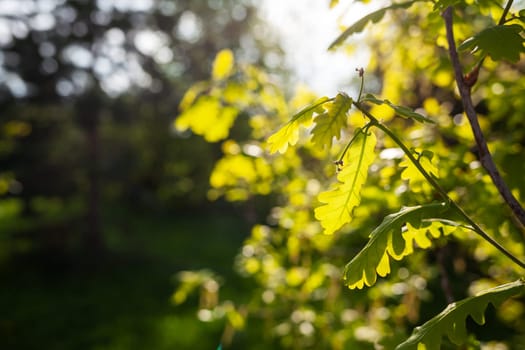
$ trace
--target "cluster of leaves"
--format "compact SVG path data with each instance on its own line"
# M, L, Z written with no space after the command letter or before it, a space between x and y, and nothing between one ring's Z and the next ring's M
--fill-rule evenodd
M391 5L366 16L343 32L331 47L343 45L351 34L365 30L369 22L376 23L369 33L371 47L381 40L376 57L371 59L369 70L378 69L383 99L370 94L353 99L343 92L330 99L300 92L287 104L281 94L273 94L275 100L265 99L265 91L277 91L267 79L255 84L250 80L256 68L246 67L235 73L229 67L226 81L218 82L216 77L201 90L203 96L183 108L183 121L175 124L180 128L193 128L188 121L210 125L213 111L194 114L190 112L203 99L215 98L221 106L245 113L254 138L240 144L230 139L223 143L226 160L233 152L246 161L215 168L211 183L215 190L237 200L264 193L252 190L258 181L271 183L270 192L277 195L278 201L265 223L256 225L239 254L237 265L242 274L253 277L257 286L248 305L253 314L264 320L262 332L285 348L349 348L374 343L401 349L417 349L419 345L438 350L447 340L459 346L468 341L465 323L468 315L479 324L484 324L484 311L490 302L503 312L509 297L522 293L525 286L519 265L513 266L486 240L480 240L488 231L498 239L505 238L506 247L518 256L524 249L519 229L514 228L493 187L470 149L473 142L468 125L450 102L454 100L452 88L453 74L446 55L446 40L439 12L453 3L441 1L431 4L412 1ZM481 58L491 57L486 64L494 73L486 77L478 96L497 106L504 98L501 83L523 92L504 77L516 68L496 60L517 62L523 49L522 24L490 24L492 18L500 18L503 8L484 2L476 9L454 1L458 23L454 29L467 38L461 48L481 50ZM466 299L453 304L418 328L408 337L412 324L421 321L419 308L439 293ZM496 156L504 159L512 154L504 149L506 143L520 149L524 134L508 130L512 137L492 140ZM381 20L387 15L404 17L394 30L383 31ZM452 271L438 258L443 250L457 253ZM242 176L251 161L265 164L261 173L253 176ZM342 298L341 278L351 290L376 285L362 292L354 291L351 298ZM507 45L494 45L494 31L511 39ZM230 100L225 98L229 84L237 84L239 94ZM276 132L271 131L294 109L300 110ZM508 320L508 327L519 329L519 315ZM466 248L461 253L449 243L459 239ZM424 31L438 34L437 41L427 42ZM261 118L261 110L270 110L277 118ZM341 275L339 269L346 257L354 255ZM459 291L450 288L451 275L456 275ZM428 289L439 277L443 290ZM505 115L519 114L520 106L508 108ZM217 56L215 68L229 55L223 52ZM384 277L389 274L391 283L378 283L377 276ZM229 183L212 181L218 175L231 179ZM467 279L463 278L471 264L477 267ZM483 221L484 230L466 212ZM477 15L480 21L466 22L469 15ZM510 17L511 21L522 21L521 13ZM335 177L332 187L324 190L325 184ZM497 286L480 291L477 285ZM232 136L222 130L220 140ZM398 265L391 264L391 259L398 261L410 255ZM241 198L230 194L243 189ZM414 247L430 250L428 256ZM517 194L524 193L522 187L514 187ZM500 122L499 128L510 127Z

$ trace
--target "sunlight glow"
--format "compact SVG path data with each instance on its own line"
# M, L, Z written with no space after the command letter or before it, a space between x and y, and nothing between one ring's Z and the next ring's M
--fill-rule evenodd
M309 0L282 1L276 0L263 0L260 5L261 17L276 28L286 55L286 66L291 67L298 79L297 83L305 83L316 92L323 95L335 95L338 91L350 89L350 83L355 74L355 68L365 65L368 60L368 52L365 50L353 53L351 57L342 51L327 52L328 47L341 31L340 24L348 25L365 14L364 5L356 3L351 4L352 11L349 11L349 6L339 6L333 9L329 9L329 1ZM365 10L370 12L370 6Z

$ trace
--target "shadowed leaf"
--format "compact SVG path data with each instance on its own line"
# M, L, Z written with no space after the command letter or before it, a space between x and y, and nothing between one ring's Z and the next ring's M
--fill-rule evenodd
M390 273L389 257L399 260L413 252L412 242L422 242L424 238L415 237L416 232L409 230L406 232L402 233L402 229L405 224L409 224L415 228L421 228L422 224L424 220L441 218L448 208L447 203L433 203L429 204L411 207L404 207L399 212L386 216L383 221L370 235L370 240L362 250L346 265L344 273L344 282L352 289L356 288L360 289L365 286L372 286L377 281L377 275L384 277ZM417 232L419 234L426 235L427 229ZM435 229L432 230L432 236L436 235ZM443 226L446 222L441 223Z
M446 309L421 326L416 328L412 334L407 340L396 347L396 350L415 350L419 349L418 344L424 344L428 350L440 350L442 337L446 335L454 344L459 345L465 342L467 337L466 320L468 315L477 323L481 325L485 323L484 314L485 310L490 302L497 308L504 301L509 298L525 291L525 283L523 279L486 290L476 295L448 305Z
M525 40L520 33L523 31L523 27L518 24L513 24L511 25L500 25L488 28L465 40L458 48L460 50L480 50L485 54L489 55L494 60L507 60L513 62L519 61L521 53L525 52L524 44Z

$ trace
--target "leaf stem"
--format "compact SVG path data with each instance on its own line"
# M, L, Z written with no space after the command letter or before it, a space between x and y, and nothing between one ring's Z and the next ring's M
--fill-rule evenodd
M354 102L354 106L364 114L371 120L371 124L377 127L390 137L403 151L411 161L422 174L425 178L440 194L444 199L448 199L448 196L446 192L435 179L434 177L427 173L425 169L421 166L419 162L405 144L401 140L398 136L393 133L390 129L383 124L379 122L377 118L376 118L365 109L363 108L361 104Z
M371 123L368 123L362 128L357 129L352 138L347 144L344 149L336 164L341 164L343 161L343 159L349 148L352 144L358 135L360 133L365 132L368 130L371 125ZM366 131L362 131L365 130L367 130Z
M362 68L356 68L356 72L357 70L359 74L359 76L361 79L360 88L358 97L357 102L361 102L361 99L364 86L364 69Z
M414 165L431 185L464 219L472 228L473 231L522 268L525 269L525 263L515 256L500 244L481 228L447 193L440 185L433 176L426 171L408 148L398 136L391 131L388 127L381 123L359 103L353 101L353 105L360 111L370 119L371 126L375 126L381 130L395 142L399 146Z

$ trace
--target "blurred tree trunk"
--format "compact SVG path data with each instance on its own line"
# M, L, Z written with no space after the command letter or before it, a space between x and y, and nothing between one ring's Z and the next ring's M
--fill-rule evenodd
M103 253L104 249L104 245L102 229L100 217L100 154L99 131L99 126L101 107L101 102L94 93L80 98L76 105L76 113L80 125L85 135L86 147L86 159L87 183L86 200L87 202L86 223L83 240L84 248L90 255L99 255Z

